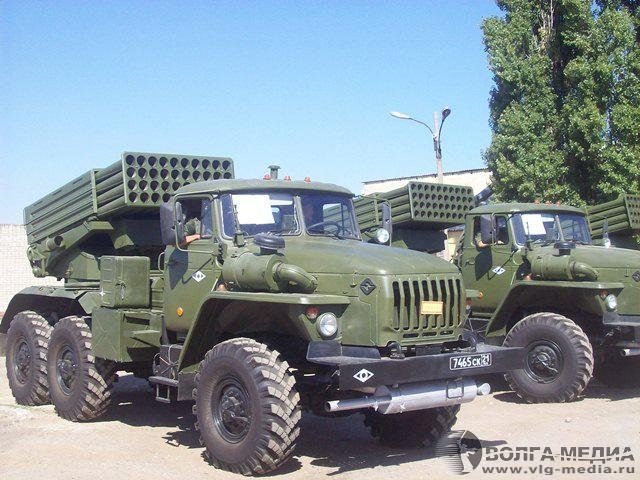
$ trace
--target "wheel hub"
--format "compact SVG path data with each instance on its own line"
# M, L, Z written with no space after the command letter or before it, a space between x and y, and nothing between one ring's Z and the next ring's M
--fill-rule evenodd
M217 397L217 402L212 406L214 415L214 420L220 434L228 441L234 443L241 441L247 434L251 425L251 415L249 397L244 388L237 379L227 380L218 390L220 395L214 396L214 402Z
M545 340L541 340L530 345L527 356L527 360L525 368L526 373L533 379L540 383L548 383L556 379L562 370L563 362L563 358L561 350L555 343Z
M20 339L14 357L14 371L16 379L22 384L26 383L31 373L31 351L28 344L25 339Z
M69 395L73 389L77 377L78 367L77 359L74 351L70 347L66 346L60 351L56 362L57 372L57 380L61 389L65 394Z

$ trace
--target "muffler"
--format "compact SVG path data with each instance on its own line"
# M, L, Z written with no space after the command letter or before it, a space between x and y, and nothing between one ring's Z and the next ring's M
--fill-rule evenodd
M470 402L480 395L486 395L490 393L491 389L489 384L485 383L477 385L471 377L453 380L444 380L432 382L405 384L395 388L390 388L383 386L377 388L374 395L352 399L334 400L326 402L325 407L328 412L334 412L358 409L371 408L383 414L393 414L416 410L447 406Z

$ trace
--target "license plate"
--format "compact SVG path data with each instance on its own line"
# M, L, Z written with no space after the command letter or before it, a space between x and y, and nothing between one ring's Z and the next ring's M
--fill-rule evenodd
M481 354L473 354L461 356L453 357L450 358L450 370L458 370L462 369L475 368L486 367L491 366L492 362L492 353L483 353Z
M437 301L422 301L420 308L420 315L442 315L443 311L443 302Z

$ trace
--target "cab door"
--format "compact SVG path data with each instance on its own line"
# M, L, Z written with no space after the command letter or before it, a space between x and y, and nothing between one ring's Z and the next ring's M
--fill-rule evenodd
M185 219L185 223L199 226L192 232L187 232L187 238L191 237L189 242L180 246L168 246L165 253L165 297L164 307L165 319L167 326L174 330L186 332L193 322L200 306L206 295L213 290L220 275L220 270L216 263L217 245L214 233L212 198L188 198L182 197L175 200L181 204Z
M489 316L499 305L514 279L519 266L513 260L513 240L507 215L499 215L485 216L477 215L472 220L473 231L471 235L465 235L462 255L459 263L466 287L482 292L481 298L473 299L473 310L474 314ZM482 241L483 236L481 232L483 222L491 225L489 236Z

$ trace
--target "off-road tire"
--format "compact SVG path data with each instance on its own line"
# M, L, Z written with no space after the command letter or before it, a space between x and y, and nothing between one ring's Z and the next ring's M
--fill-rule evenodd
M111 402L112 398L113 383L116 376L116 364L111 361L95 358L91 349L92 334L84 318L72 316L61 319L54 327L50 340L47 367L51 399L59 416L70 421L86 421L98 418L104 414ZM58 364L65 352L73 356L73 361L68 361L71 366L75 365L72 384L64 386L64 381L60 378Z
M505 379L516 394L528 403L559 403L573 401L583 392L593 375L594 361L592 346L582 329L571 320L559 314L545 312L527 316L521 320L510 330L505 339L504 347L522 346L528 349L525 358L525 368L505 373ZM562 361L556 364L558 373L552 378L546 381L538 380L532 370L529 353L535 348L544 347L545 342L548 348L557 349Z
M295 387L295 379L289 372L289 364L279 359L279 353L254 340L246 338L237 338L220 343L209 350L200 365L195 379L196 387L193 392L195 403L193 411L197 418L195 426L200 433L200 441L211 464L218 468L245 475L263 474L277 469L292 455L299 432L299 423L301 416L299 404L300 397ZM225 412L229 419L229 411L225 411L224 405L230 405L228 395L236 392L244 391L241 396L243 409L240 414L233 413L233 417L249 418L248 422L239 422L246 429L236 439L232 438L223 419Z
M596 365L594 375L600 382L610 387L626 389L627 388L640 388L640 357L623 357L616 355L612 355L601 363Z
M47 354L52 328L43 317L32 311L23 311L14 316L8 329L6 342L6 369L10 388L15 399L18 404L30 406L44 405L50 403L49 389L46 370Z
M445 407L438 407L430 409L405 412L398 414L391 414L385 415L372 410L366 410L364 423L373 437L377 438L383 445L396 448L414 448L433 445L454 426L457 420L457 415L460 405Z

